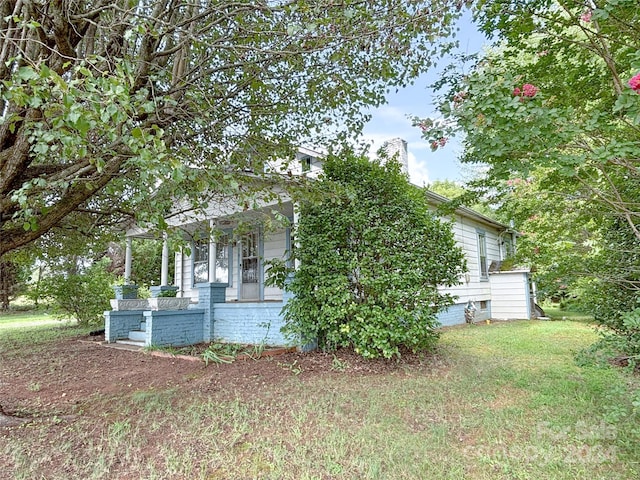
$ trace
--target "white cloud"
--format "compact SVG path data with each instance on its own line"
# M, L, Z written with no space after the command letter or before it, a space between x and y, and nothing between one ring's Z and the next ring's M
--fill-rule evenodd
M424 186L430 183L428 170L426 162L418 161L414 154L410 151L408 155L408 166L410 178L411 182L416 185L420 186Z
M380 124L398 126L398 124L408 124L407 113L404 109L387 104L374 109L371 113L376 119Z

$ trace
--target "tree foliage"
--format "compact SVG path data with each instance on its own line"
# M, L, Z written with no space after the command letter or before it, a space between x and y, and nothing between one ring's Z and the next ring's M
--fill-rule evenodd
M328 158L324 165L324 178L319 187L326 193L323 202L302 203L300 220L295 234L296 244L294 257L300 264L287 288L296 296L285 306L286 331L304 341L318 341L321 347L330 349L349 346L364 357L399 356L402 346L414 350L431 348L436 340L437 313L451 304L453 299L437 290L437 285L448 286L457 284L464 269L464 258L461 250L456 246L450 226L439 220L429 211L423 190L411 185L402 173L397 162L372 163L365 157Z
M88 266L76 264L75 268L60 270L56 272L51 272L42 282L42 287L43 296L51 300L51 307L54 313L61 318L72 318L82 325L100 324L103 320L103 313L110 308L109 300L114 296L112 287L115 281L115 277L107 271L110 261L107 257Z
M78 1L6 0L0 6L0 256L28 244L57 228L110 226L135 215L137 222L166 228L164 217L177 198L186 198L184 209L205 206L211 200L248 194L255 178L272 159L291 158L294 147L302 142L324 143L323 139L339 139L360 129L366 116L362 107L380 105L389 87L405 85L428 67L438 50L433 43L449 33L461 3L453 0L387 0L378 2L293 1L248 2L160 0L82 0Z
M483 199L479 199L474 193L461 184L450 180L436 180L427 186L428 190L445 197L452 202L446 207L450 209L454 206L464 204L475 211L484 215L490 218L495 218L496 214L493 208L489 205Z
M440 104L441 119L415 119L433 148L440 148L441 139L462 132L465 149L462 162L484 165L486 174L473 184L478 190L495 193L503 214L516 219L526 235L519 244L519 255L539 267L538 279L546 291L552 294L560 288L583 293L582 303L595 313L597 320L624 335L623 312L634 308L640 288L640 169L640 13L636 0L526 0L520 1L484 0L476 4L475 16L484 33L497 39L493 49L477 62L468 74L453 76Z
M23 271L18 264L8 260L0 260L0 310L8 310L10 306L10 302L24 287Z
M160 285L161 278L162 256L163 244L162 239L152 238L154 239L132 239L132 260L131 283L140 287L148 287ZM110 259L110 264L107 271L119 277L124 277L125 269L125 247L124 242L110 242L103 254ZM174 256L174 252L170 248L169 255L168 274L169 280L173 279L175 266L171 260Z

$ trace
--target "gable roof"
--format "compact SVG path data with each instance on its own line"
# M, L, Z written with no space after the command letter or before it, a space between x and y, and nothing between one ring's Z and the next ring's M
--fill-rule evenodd
M498 229L515 233L519 233L514 228L510 226L497 221L470 208L463 206L459 206L455 208L455 213L468 218L471 218L487 225ZM436 207L439 207L450 202L450 199L434 192L425 189L425 191L428 203Z

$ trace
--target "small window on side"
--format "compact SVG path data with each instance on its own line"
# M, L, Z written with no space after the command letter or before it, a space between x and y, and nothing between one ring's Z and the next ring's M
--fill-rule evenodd
M479 268L480 278L485 280L488 279L487 254L486 241L486 237L485 233L478 233L478 250Z

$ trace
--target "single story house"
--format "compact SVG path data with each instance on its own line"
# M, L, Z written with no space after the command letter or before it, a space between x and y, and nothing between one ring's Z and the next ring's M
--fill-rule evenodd
M154 299L119 298L112 301L113 310L105 312L106 341L111 342L121 341L144 345L185 345L214 340L229 342L272 345L287 345L287 339L279 332L283 322L281 311L290 294L274 286L265 285L266 262L275 258L284 258L291 247L291 229L286 227L267 231L259 226L237 233L243 215L283 215L294 226L298 218L293 202L285 198L256 210L242 213L237 207L211 206L204 216L198 217L186 213L172 220L173 225L179 225L190 238L191 248L175 254L175 275L171 287L168 278L168 250L165 243L160 287L152 289ZM451 224L455 238L466 255L468 268L459 285L446 290L457 298L456 303L439 316L443 326L490 319L525 319L534 316L529 271L525 269L505 271L493 268L512 254L516 246L517 233L512 226L504 225L468 208L460 207L446 218ZM322 170L322 155L310 149L300 149L295 162L290 167L294 175L316 176ZM408 165L406 142L395 138L388 144L406 170ZM131 262L130 238L145 234L136 228L127 231L128 245L124 280L130 278ZM436 208L448 199L432 192L427 192L428 201ZM177 290L176 298L164 298L161 293L167 290ZM215 237L206 235L208 231L220 232Z

